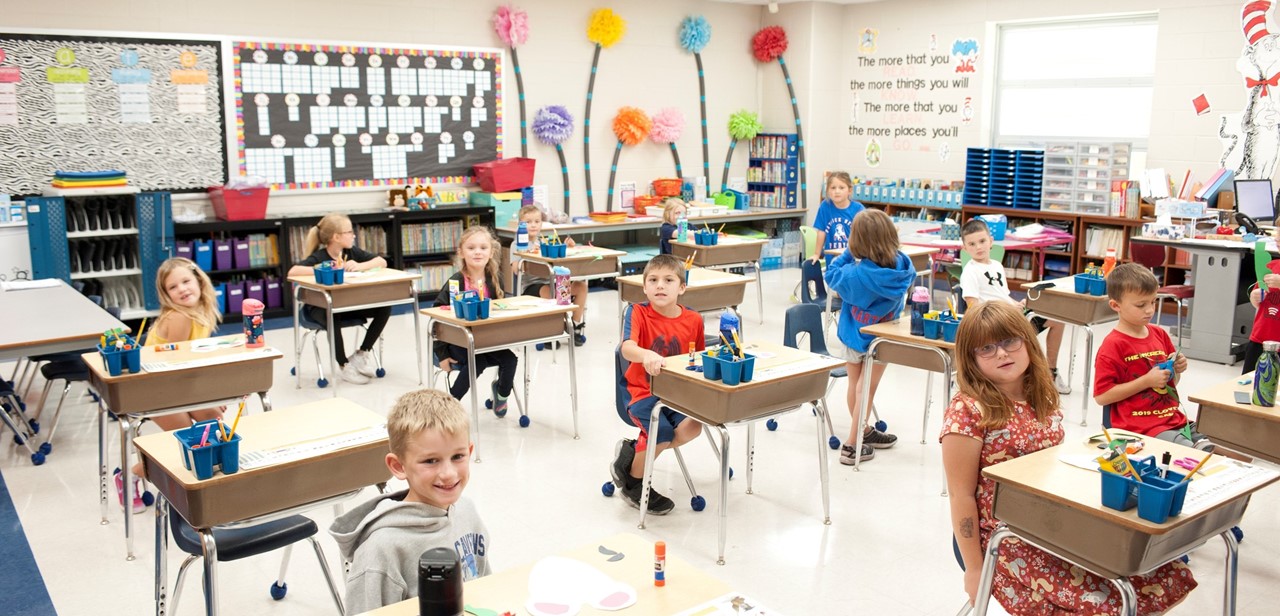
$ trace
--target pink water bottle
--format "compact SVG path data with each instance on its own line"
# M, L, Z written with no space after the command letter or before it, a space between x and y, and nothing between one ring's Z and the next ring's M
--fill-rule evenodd
M557 266L553 268L555 297L557 305L567 305L571 304L571 300L569 286L570 270L562 266Z
M264 304L258 300L250 298L242 301L243 324L246 341L246 347L253 348L263 347L265 343L264 337L263 318Z

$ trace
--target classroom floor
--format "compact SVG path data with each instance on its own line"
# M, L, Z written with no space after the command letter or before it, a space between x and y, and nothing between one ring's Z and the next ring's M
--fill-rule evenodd
M602 290L589 295L588 344L577 350L582 440L573 440L567 393L567 353L529 352L533 381L532 426L521 429L514 411L501 420L481 408L482 463L474 464L467 495L475 500L491 534L490 559L495 572L625 531L668 543L668 554L685 559L766 605L787 614L954 614L963 603L962 575L951 553L948 500L940 496L943 478L937 441L942 405L936 392L924 445L919 444L925 373L900 367L887 369L876 406L900 441L855 472L830 455L832 525L822 525L819 484L814 462L815 421L807 409L784 416L777 432L757 431L754 495L745 494L745 427L733 429L727 564L716 566L717 465L704 439L685 447L691 473L709 507L695 514L673 458L658 460L656 487L678 503L671 515L651 519L646 530L637 530L638 512L618 497L601 496L616 440L636 434L613 411L613 351L618 337L616 293ZM110 525L99 525L96 483L96 427L89 398L77 386L57 432L56 449L43 466L37 468L4 437L0 467L56 609L63 614L152 614L153 516L135 516L137 561L125 562L121 510L112 497ZM219 565L220 597L226 614L329 614L334 610L311 551L299 545L290 564L288 597L276 603L267 594L281 562L279 553ZM1244 521L1238 596L1239 614L1270 614L1280 599L1274 552L1280 545L1280 489L1271 487L1256 495ZM385 415L398 395L417 387L410 317L395 316L385 333L387 377L364 386L339 384L339 393ZM783 317L799 270L785 269L764 273L766 325L761 326L752 287L744 309L747 338L781 342ZM287 355L276 363L272 402L278 408L331 396L333 389L317 389L310 349L304 348L302 389L295 389L290 372L293 344L290 329L268 330L267 341ZM1201 585L1174 614L1219 613L1224 547L1215 539L1192 554L1191 565ZM1239 368L1193 361L1180 389L1184 395L1238 374ZM1099 408L1090 403L1088 430L1079 426L1082 369L1079 365L1073 393L1064 399L1068 440L1098 427ZM192 567L176 614L202 614L198 565ZM838 436L846 437L850 424L842 379L829 396ZM334 571L341 571L336 544L322 531L322 542ZM172 546L168 554L170 575L174 577L184 554ZM310 514L325 529L333 518L332 509ZM31 581L0 579L0 588ZM485 393L491 373L479 377ZM833 327L829 340L839 350ZM518 606L484 606L515 611Z

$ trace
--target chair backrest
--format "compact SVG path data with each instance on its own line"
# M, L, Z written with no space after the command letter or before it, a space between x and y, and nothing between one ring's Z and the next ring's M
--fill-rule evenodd
M615 410L621 420L630 425L632 424L628 410L631 395L628 389L625 374L630 365L629 361L621 354L621 341L615 349ZM622 313L623 325L623 342L629 337L630 323L633 305L627 303Z
M1111 429L1112 425L1111 412L1114 405L1106 405L1102 407L1102 426L1107 429Z
M801 259L810 259L817 249L816 242L816 235L817 231L814 227L801 225L799 229L802 237L803 245Z
M816 263L809 259L804 259L801 263L801 272L802 276L800 296L803 303L808 304L825 304L827 295L821 262ZM810 283L814 284L811 289Z
M1149 269L1153 269L1164 265L1166 255L1164 246L1149 244L1143 244L1135 242L1130 244L1129 255L1133 261Z
M996 261L1003 262L1003 258L1005 254L1005 247L1000 244L993 244L990 249L989 258ZM960 252L960 267L963 268L972 258L968 252L962 249Z
M822 325L822 308L815 304L799 304L788 308L785 313L783 342L785 346L799 349L798 340L799 334L807 334L809 341L809 352L828 355Z

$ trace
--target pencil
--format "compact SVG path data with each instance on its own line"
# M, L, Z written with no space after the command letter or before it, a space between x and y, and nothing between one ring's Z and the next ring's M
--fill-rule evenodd
M137 340L144 340L142 335L145 330L146 325L149 317L144 317L137 333Z
M1182 481L1189 481L1195 473L1209 461L1213 454L1209 453L1189 472L1185 475Z
M235 434L247 397L241 400L230 434L226 438L227 442L230 442L233 438Z
M731 330L736 347L737 355L739 359L743 359L742 352L742 347L741 342L736 329Z

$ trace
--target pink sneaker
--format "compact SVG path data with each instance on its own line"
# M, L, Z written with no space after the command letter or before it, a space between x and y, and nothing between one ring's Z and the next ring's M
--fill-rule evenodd
M142 486L140 478L134 477L132 510L134 514L143 513L147 507L142 498ZM122 507L124 506L124 495L122 474L121 470L117 468L114 473L114 480L117 493L118 499Z

